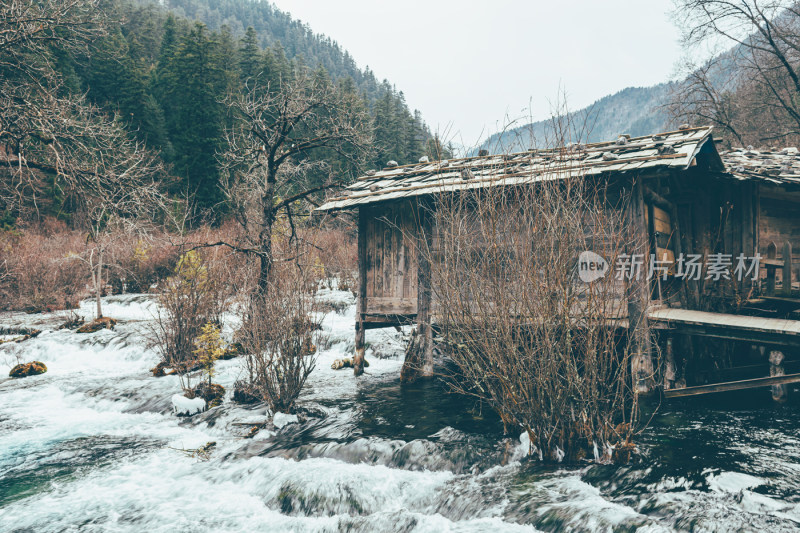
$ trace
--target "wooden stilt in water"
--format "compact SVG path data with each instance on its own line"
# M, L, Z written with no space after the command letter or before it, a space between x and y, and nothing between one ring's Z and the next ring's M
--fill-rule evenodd
M772 350L769 357L770 367L770 377L777 377L786 375L783 365L784 355L781 351ZM788 384L776 384L771 386L773 400L777 402L782 403L786 401L788 397Z
M355 353L353 363L354 375L358 376L363 375L365 351L365 338L364 315L366 308L367 286L367 271L366 250L367 246L366 225L366 216L360 209L358 221L358 234L357 249L359 270L358 291L356 317Z
M664 382L663 384L664 390L669 390L675 388L675 384L677 376L677 369L675 364L673 346L673 340L671 336L666 339L666 357L664 373Z
M433 339L431 323L431 303L432 297L430 255L431 217L425 206L421 205L418 212L420 233L417 240L418 274L417 312L416 317L417 326L405 354L405 360L401 372L401 380L406 381L413 381L418 377L433 377Z
M646 394L652 391L654 383L654 367L652 359L651 341L647 325L648 320L647 309L650 298L649 282L647 278L647 271L637 273L633 273L633 277L627 281L626 294L628 303L629 339L631 350L631 374L634 390L640 394ZM641 183L634 179L629 211L630 223L630 228L645 228L645 207ZM641 254L648 257L648 238L646 233L635 229L634 239L643 241L636 243L636 248L631 254Z

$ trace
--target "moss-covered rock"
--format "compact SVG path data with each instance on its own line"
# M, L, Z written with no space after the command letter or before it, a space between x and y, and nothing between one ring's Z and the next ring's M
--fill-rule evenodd
M0 334L17 334L21 336L5 340L0 340L0 344L9 343L19 343L29 339L37 337L41 332L41 330L28 328L3 328L0 332Z
M206 382L202 382L193 389L195 397L200 397L205 400L208 409L215 407L221 404L225 395L225 389L222 385L216 384L210 384Z
M342 358L334 360L331 366L332 369L336 370L344 368L352 368L354 363L352 358ZM368 362L365 358L364 363L364 367L370 367Z
M57 330L66 329L76 329L84 325L85 321L84 317L77 315L73 315L68 318L65 322L58 326Z
M629 440L627 441L618 443L614 447L612 455L612 460L614 464L621 465L628 464L637 452L635 444Z
M33 361L31 362L17 365L13 367L9 373L9 376L13 378L19 378L46 373L47 369L45 364L38 361Z
M117 324L117 320L112 318L106 317L100 317L80 327L75 331L78 333L91 333L96 332L103 329L113 329L116 324Z
M189 372L193 372L202 369L202 364L196 359L180 362L170 366L171 370L166 374L171 375L176 375L185 374Z
M168 368L166 361L160 361L155 367L150 370L154 377L162 377L166 375L165 369Z
M317 350L316 345L314 345L310 336L306 336L303 341L301 348L301 353L304 355L313 355Z

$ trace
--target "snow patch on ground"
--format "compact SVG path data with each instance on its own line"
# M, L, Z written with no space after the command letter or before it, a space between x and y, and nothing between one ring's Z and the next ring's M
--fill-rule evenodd
M276 428L280 429L287 425L292 424L298 423L298 419L297 415L283 413L281 412L276 412L273 417L273 424Z
M205 401L203 398L197 397L191 399L186 397L182 394L176 394L172 396L171 400L173 408L173 412L177 415L185 415L190 416L202 412L205 408Z

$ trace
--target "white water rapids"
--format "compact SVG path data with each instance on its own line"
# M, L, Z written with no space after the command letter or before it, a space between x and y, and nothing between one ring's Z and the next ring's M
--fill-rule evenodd
M0 378L0 531L170 531L490 531L621 530L666 531L793 530L800 522L800 436L796 405L775 413L786 418L783 432L768 428L741 430L741 416L714 415L715 430L699 414L657 426L651 441L653 464L552 469L518 458L490 415L470 411L473 405L446 394L437 386L402 387L398 381L403 349L402 335L392 330L368 331L367 374L356 380L350 370L332 371L330 362L353 352L354 299L350 293L322 289L320 297L345 304L343 313L330 312L322 324L332 341L319 352L318 361L299 403L305 419L278 429L263 429L252 439L244 438L250 428L245 423L267 422L270 418L264 405L244 406L231 402L232 386L243 370L239 359L218 362L216 381L228 388L224 405L187 419L173 416L170 397L181 389L176 376L154 378L149 371L159 359L147 346L147 325L156 308L148 295L106 297L104 314L121 320L115 330L83 335L55 328L67 314L0 315L0 326L34 326L44 330L37 338L0 347L4 375L16 362L43 361L49 372L21 379ZM707 431L727 451L723 458L690 460L699 451L680 446L699 437L689 432ZM216 441L206 460L180 451L202 447ZM689 456L658 459L668 451ZM91 302L80 313L91 319Z

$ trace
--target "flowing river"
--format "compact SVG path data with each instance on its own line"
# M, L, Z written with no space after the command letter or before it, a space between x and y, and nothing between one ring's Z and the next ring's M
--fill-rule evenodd
M147 346L148 326L156 309L148 295L106 297L104 313L121 321L115 329L84 335L56 328L66 313L39 315L3 314L1 326L34 326L44 331L36 338L0 347L3 375L18 361L40 360L49 367L46 374L19 379L0 378L0 531L128 531L137 532L216 531L653 531L788 531L800 529L800 410L795 402L779 406L768 403L769 392L660 406L647 431L637 439L644 459L629 466L546 467L521 457L518 438L504 436L496 417L473 402L449 394L438 381L409 386L398 381L403 351L403 335L393 330L368 331L367 374L356 380L349 369L332 371L330 362L353 352L354 301L351 294L323 289L320 295L340 310L329 312L322 325L329 336L299 403L305 419L276 430L268 426L249 439L250 424L270 421L264 405L244 406L231 402L232 385L243 370L239 359L218 362L216 381L229 388L224 405L186 419L173 416L170 397L181 389L175 376L155 378L148 371L159 359ZM91 319L92 304L86 301L81 314ZM206 455L189 452L215 442Z

